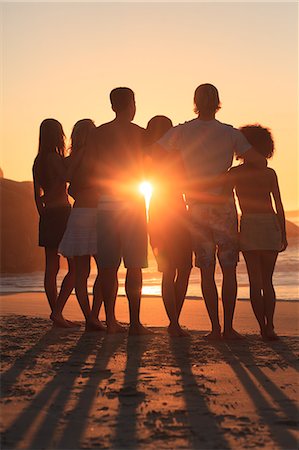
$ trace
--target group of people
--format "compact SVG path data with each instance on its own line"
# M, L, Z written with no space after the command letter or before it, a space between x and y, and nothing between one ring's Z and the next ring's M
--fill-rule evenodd
M113 89L110 94L111 105L115 115L115 119L98 127L89 118L78 121L73 128L69 156L65 156L65 136L61 125L56 119L47 119L41 122L38 153L33 166L35 201L40 218L39 231L39 245L45 248L45 290L51 310L50 318L56 326L69 328L77 325L63 317L63 308L73 288L84 316L87 331L125 332L125 328L116 321L115 306L118 289L118 269L123 259L126 270L125 289L129 304L130 323L129 334L147 334L151 332L140 323L140 306L142 286L142 269L147 267L148 236L162 276L162 297L169 320L168 333L173 336L185 336L189 333L180 326L179 319L186 294L194 256L195 266L200 269L202 293L211 323L211 332L205 337L210 340L243 338L232 326L237 294L236 266L242 250L248 271L251 303L263 340L278 339L274 327L275 294L272 278L278 253L287 247L284 212L275 171L267 167L267 159L273 155L274 145L270 130L257 124L236 129L217 120L215 116L221 106L218 91L212 84L202 84L195 89L194 100L196 118L174 127L168 117L159 115L152 118L145 129L133 123L136 110L134 93L131 89L122 87ZM223 277L221 295L224 314L224 322L222 328L219 321L218 294L215 278L216 256L219 261ZM147 219L144 196L139 191L140 181L150 179L154 186ZM87 284L90 272L91 256L95 259L98 271L93 288L93 299L90 307ZM64 278L58 293L57 278L59 267L59 254L67 257L69 270ZM99 312L104 302L106 325L99 320ZM242 215L239 226L236 205L237 197ZM231 167L235 156L242 162L239 166ZM70 196L75 200L71 208Z

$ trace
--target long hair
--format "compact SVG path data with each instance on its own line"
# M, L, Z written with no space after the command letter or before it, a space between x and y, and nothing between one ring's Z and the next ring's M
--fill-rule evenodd
M78 121L77 121L74 126L72 130L71 136L71 140L70 153L71 153L75 152L86 144L88 135L95 126L94 122L90 119L82 119Z
M61 123L55 119L49 118L42 121L40 126L39 137L38 154L36 159L39 169L39 174L40 182L42 187L46 187L49 183L50 175L48 170L47 157L50 153L56 153L62 157L66 156L65 155L65 135Z
M38 155L45 155L52 152L57 153L63 157L65 153L65 135L61 123L55 119L49 118L51 119L44 119L40 126L39 138Z

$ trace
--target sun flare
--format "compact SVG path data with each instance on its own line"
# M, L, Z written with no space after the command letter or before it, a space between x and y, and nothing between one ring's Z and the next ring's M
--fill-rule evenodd
M139 188L140 193L144 196L147 210L148 210L150 201L152 195L153 189L153 187L151 183L147 181L142 181L144 182L140 183Z

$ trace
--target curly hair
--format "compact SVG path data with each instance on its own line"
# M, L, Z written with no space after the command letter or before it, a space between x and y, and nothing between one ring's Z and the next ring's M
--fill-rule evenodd
M274 152L274 143L270 129L266 127L263 127L259 124L253 124L251 125L247 125L239 128L248 141L254 148L256 151L268 159L272 157Z

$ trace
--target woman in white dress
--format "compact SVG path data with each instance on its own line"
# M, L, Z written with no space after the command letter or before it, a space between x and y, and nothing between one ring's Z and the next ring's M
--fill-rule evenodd
M99 277L96 278L93 289L93 297L92 308L90 308L87 283L90 272L91 256L96 259L97 246L96 233L96 219L97 191L92 179L85 176L82 166L87 150L85 147L89 133L95 128L94 122L90 119L81 119L74 125L71 136L71 151L67 161L68 167L66 178L70 181L69 193L75 200L68 222L65 232L59 246L59 253L69 258L73 258L75 263L75 290L78 301L85 318L87 331L102 331L107 329L98 317L102 301L102 297L99 282ZM55 309L55 317L62 319L62 309Z

